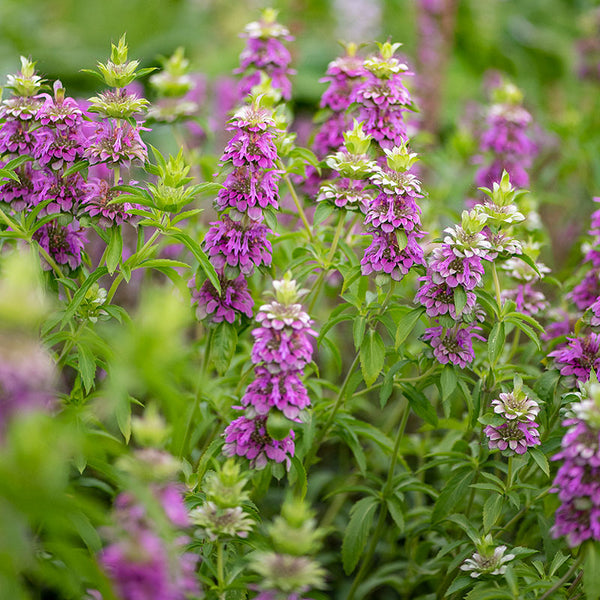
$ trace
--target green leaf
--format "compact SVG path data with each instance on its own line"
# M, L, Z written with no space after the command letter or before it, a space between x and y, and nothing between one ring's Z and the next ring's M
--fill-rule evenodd
M215 326L211 340L210 349L210 355L213 363L218 373L222 376L227 370L235 353L238 338L236 326L225 321L223 321Z
M290 483L293 484L297 482L298 486L300 489L300 498L303 499L305 498L307 490L307 476L306 471L301 460L296 456L291 457L291 464L292 468L289 473ZM292 478L292 474L294 475Z
M425 395L410 384L403 384L402 389L404 394L408 400L411 407L416 414L427 423L435 427L438 425L438 417L435 409L431 404Z
M129 397L123 397L118 400L115 412L117 423L126 443L128 443L131 435L131 401Z
M368 388L376 381L384 365L385 357L385 346L380 334L373 329L369 329L366 335L363 343L360 348L360 363L363 376L365 382Z
M182 232L169 232L170 235L185 245L199 262L200 266L208 278L220 295L221 291L221 287L215 270L213 266L210 262L207 256L201 248L199 244L188 235Z
M600 597L600 543L596 541L588 541L584 548L585 555L583 569L583 589L585 594L586 600L598 600Z
M86 169L90 164L86 161L79 161L74 163L71 167L65 170L62 175L63 178L67 178L71 175Z
M488 340L488 353L490 362L494 365L503 350L505 341L505 328L503 322L497 322L491 330Z
M529 453L537 464L547 477L551 476L550 475L549 463L544 453L538 448L530 448Z
M74 295L67 309L66 310L62 319L62 325L66 324L75 314L78 308L85 297L88 291L97 280L108 273L107 267L99 267L92 273L89 276Z
M359 500L352 508L350 512L350 520L344 534L342 546L342 555L343 567L346 574L350 574L356 566L366 544L367 536L371 528L377 504L377 499L371 496Z
M359 349L363 341L365 332L366 325L366 321L365 317L360 316L355 318L353 322L353 335L355 348Z
M503 497L498 494L491 494L486 500L483 507L483 523L484 533L488 533L498 519L502 511L503 503Z
M458 380L455 371L453 367L447 364L442 370L440 381L441 388L442 392L442 398L446 398L451 395L454 390L456 389Z
M395 374L404 366L411 361L405 359L400 361L399 361L392 366L385 375L382 386L380 390L380 404L381 408L384 408L391 395L393 390L394 378Z
M391 516L399 530L400 534L404 531L405 523L402 504L397 496L393 495L386 499L388 509Z
M449 596L455 592L462 590L470 585L474 583L474 579L469 576L461 575L456 578L448 588L446 592L446 596Z
M335 211L335 207L327 202L320 202L317 207L314 214L313 220L313 224L316 225L321 223Z
M460 284L454 288L454 292L453 297L456 313L457 316L460 316L467 303L467 294L464 288Z
M308 148L300 147L296 147L288 154L292 158L299 157L305 162L318 169L319 169L320 162L316 155Z
M111 229L111 235L106 254L106 264L108 271L108 273L112 275L120 263L122 256L123 242L121 228L120 226L114 225Z
M406 339L415 327L421 316L425 311L425 307L418 307L420 308L413 309L400 319L397 329L395 339L395 349L398 350L400 346Z
M451 514L455 507L461 502L465 503L465 498L474 477L474 472L470 469L460 469L449 479L439 495L434 507L431 518L432 524L436 524Z
M94 354L87 346L80 344L78 347L78 370L87 394L89 393L94 384L96 369L96 364Z

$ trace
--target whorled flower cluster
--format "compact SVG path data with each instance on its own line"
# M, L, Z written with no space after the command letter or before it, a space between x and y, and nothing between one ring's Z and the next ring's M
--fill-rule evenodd
M331 62L328 66L325 76L319 82L329 83L328 88L323 92L320 103L321 109L328 111L326 118L320 126L314 137L313 149L318 159L324 160L327 155L334 153L341 149L344 143L343 133L351 128L352 122L350 116L347 112L350 105L353 90L366 73L363 67L363 59L356 54L357 47L353 44L347 44L346 49L346 54ZM316 170L311 166L307 171L307 179L305 185L306 192L312 194L317 191L321 179ZM351 180L344 178L339 183L341 189L348 186ZM340 197L345 197L342 191ZM332 177L337 176L334 171Z
M272 87L280 91L282 97L286 100L291 99L291 83L288 77L296 72L288 67L291 62L291 56L289 51L282 42L282 40L289 41L294 40L287 28L276 22L277 12L271 9L265 9L261 20L247 24L243 35L247 40L246 46L240 56L240 67L234 72L244 74L239 84L239 95L241 101L251 93L253 87L261 83L261 73L270 78Z
M598 401L600 396L599 383L595 382L580 386L579 401L571 404L568 418L563 421L563 426L568 427L561 444L562 448L552 459L562 461L553 483L553 491L557 493L561 503L555 515L555 523L551 531L555 537L565 536L570 547L575 547L589 539L600 541L600 406Z
M410 94L403 82L403 77L412 75L407 65L400 61L394 54L400 45L387 42L380 45L380 53L365 60L363 65L366 72L364 80L354 87L350 99L358 105L357 112L357 120L363 123L365 132L373 137L381 148L391 148L395 146L400 146L408 139L404 113L411 109L412 103Z
M204 239L204 247L218 274L222 289L220 295L209 281L204 282L199 291L193 288L193 301L198 303L198 315L208 316L216 323L226 320L233 323L237 312L251 317L253 305L244 276L249 276L261 265L270 266L272 248L267 236L271 231L263 222L263 210L271 207L277 210L279 197L278 184L281 173L276 167L278 156L275 144L275 125L271 111L254 104L241 108L231 120L228 128L234 132L220 160L231 168L222 187L219 191L215 204L217 209L222 212L221 220L213 222Z
M500 416L504 419L503 423L496 425L486 425L484 432L488 439L489 448L519 454L524 454L530 448L540 444L538 424L534 421L540 409L537 402L527 397L520 385L516 385L514 391L500 393L498 397L491 402L495 414Z
M529 177L527 171L537 153L537 147L530 137L528 133L532 118L530 113L521 106L522 94L514 85L505 84L496 90L496 101L490 108L487 115L487 130L483 133L480 143L481 151L491 153L491 163L480 168L475 176L477 185L490 187L493 183L500 181L504 169L509 173L511 181L518 187L526 187L529 183Z
M153 597L169 600L184 600L190 596L201 594L195 571L199 556L184 549L191 539L183 533L172 539L162 535L153 525L152 513L130 493L124 492L117 496L114 503L112 525L107 531L109 543L99 555L99 562L111 580L115 591L122 600L136 600ZM191 525L181 491L175 483L164 482L151 484L154 510L162 510L165 520L175 532ZM153 449L145 449L137 452L137 457L147 470L153 461L173 461L172 457L161 451Z
M370 179L377 192L377 196L371 201L367 208L364 223L367 229L367 234L372 236L372 242L366 249L361 262L362 274L367 275L372 273L389 275L394 281L400 281L416 265L425 265L423 250L419 241L425 235L422 230L420 218L421 210L416 200L423 197L420 181L409 171L411 162L416 160L416 155L408 153L407 146L403 145L384 150L387 155L387 166L376 170Z
M316 334L311 328L312 320L297 301L299 293L294 280L286 279L274 282L275 300L261 307L256 318L260 326L253 330L254 343L251 356L255 369L255 380L248 386L238 409L245 410L245 415L237 418L226 428L224 453L228 456L239 455L248 458L252 467L260 469L265 467L269 459L278 462L289 461L294 452L294 434L286 424L290 421L299 421L299 414L311 404L302 380L303 370L312 357L312 346L310 338ZM267 420L277 421L282 415L284 419L282 439L274 439L268 429Z
M414 300L425 307L427 315L437 322L442 318L442 324L427 329L423 337L424 341L429 341L433 349L434 357L442 364L452 363L462 368L473 362L475 356L472 345L474 339L484 340L477 332L482 330L472 322L478 319L475 288L480 285L485 271L483 261L492 261L495 255L484 235L478 232L471 232L458 225L453 228L448 228L442 244L434 249L428 262L426 274L420 278L421 284Z

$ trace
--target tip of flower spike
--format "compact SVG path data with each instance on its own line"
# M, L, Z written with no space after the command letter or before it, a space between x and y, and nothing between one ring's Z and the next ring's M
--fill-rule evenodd
M291 278L291 272L288 271L282 280L273 280L273 287L275 291L275 297L278 302L284 305L288 305L297 303L298 299L307 292L307 290L299 289L296 281Z

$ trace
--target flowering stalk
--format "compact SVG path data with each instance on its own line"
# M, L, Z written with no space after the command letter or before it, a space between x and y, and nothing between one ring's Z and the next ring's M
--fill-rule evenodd
M234 408L245 411L245 415L236 419L226 428L224 453L228 456L239 455L249 459L251 467L261 469L267 465L269 459L290 465L290 457L294 455L294 432L290 428L292 422L300 422L300 414L311 404L302 380L304 366L312 359L310 336L317 336L311 328L311 320L297 301L303 290L299 290L288 273L283 280L274 281L275 300L259 309L256 319L260 326L251 332L255 340L252 352L252 361L255 365L255 381L250 384L241 400L242 406Z

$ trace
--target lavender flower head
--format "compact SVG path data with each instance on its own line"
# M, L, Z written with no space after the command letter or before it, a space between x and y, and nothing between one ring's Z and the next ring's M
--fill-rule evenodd
M224 432L225 444L222 451L227 457L240 456L247 458L250 462L250 468L261 470L272 460L278 463L285 461L289 469L294 452L294 431L290 430L289 435L281 440L275 440L267 433L266 424L267 418L258 416L251 418L242 415L230 423Z
M309 338L317 335L311 328L312 321L297 301L304 291L299 289L289 273L282 280L274 281L275 299L260 308L256 320L261 325L253 330L254 343L252 351L252 361L255 365L255 380L248 386L241 402L242 406L237 408L246 410L246 414L233 421L224 432L226 444L223 452L228 456L238 455L248 457L251 467L263 468L270 459L280 463L285 460L289 468L290 458L294 453L294 433L289 427L292 421L299 421L299 414L311 404L301 378L304 366L312 359L312 345Z
M227 267L237 270L236 276L240 272L246 275L252 274L255 268L263 265L270 266L272 258L272 247L267 238L267 234L272 232L267 226L245 217L238 221L235 221L227 215L223 215L221 221L211 223L212 227L205 236L204 243L206 251L216 269L221 270Z
M77 221L64 226L61 225L55 220L44 225L37 230L33 237L40 245L54 260L59 265L68 265L73 271L81 264L82 258L81 254L87 241L86 231L81 229ZM43 265L44 270L50 270L51 266L44 260Z
M134 161L142 163L147 160L147 148L140 136L141 130L148 130L138 123L134 126L126 121L103 120L95 125L94 130L90 137L85 153L86 158L90 161L90 164L103 163L128 166Z
M11 333L10 337L0 335L0 435L12 416L33 410L47 410L51 408L55 399L55 383L56 377L55 366L48 353L38 344L28 339Z
M567 345L559 348L550 353L549 356L554 358L560 370L561 375L566 376L572 376L582 383L588 380L592 369L597 372L600 368L600 335L592 332L583 337L569 337Z
M531 115L521 106L522 98L521 92L512 84L505 84L495 91L496 101L489 110L488 117L488 129L481 138L481 151L493 153L494 159L490 165L479 170L476 176L476 182L478 186L488 186L500 180L504 169L508 172L514 184L518 187L526 187L530 181L526 170L531 164L533 158L537 152L537 148L527 134L527 129L531 121Z
M214 323L219 323L223 321L233 324L239 314L252 318L254 302L248 290L246 279L240 274L237 278L230 280L222 274L218 274L221 290L220 294L207 278L198 291L195 276L188 284L192 294L192 304L196 306L196 316L200 321L208 317Z
M512 420L497 426L487 425L483 431L488 438L489 449L508 450L520 454L524 454L529 448L540 444L538 428L538 423L527 421Z
M133 209L141 209L141 205L124 201L122 202L113 202L113 200L122 195L122 192L112 189L106 180L98 178L90 177L84 188L84 193L81 204L83 210L93 217L98 217L99 226L106 228L115 225L120 225L126 222L130 222L135 218L129 211Z
M427 329L421 338L425 341L429 341L433 349L434 357L442 364L446 364L450 363L463 368L474 361L475 355L473 348L473 339L477 339L481 341L486 341L480 335L474 332L482 329L472 324L464 325L458 324L451 328L447 328L440 326L432 327Z
M247 37L247 44L240 56L240 68L234 72L239 73L246 73L239 83L239 93L241 98L246 97L251 91L254 86L259 84L261 80L261 72L271 79L272 86L281 92L282 97L288 101L291 97L291 84L288 77L295 73L289 66L291 59L291 55L281 40L292 41L292 37L284 26L276 22L277 12L271 9L264 9L261 20L247 24L243 37Z
M554 537L566 536L568 545L574 548L589 539L600 540L600 387L595 376L587 384L579 384L579 392L575 393L579 400L571 404L567 419L562 423L568 429L563 438L561 451L552 458L563 461L555 478L553 491L558 493L561 504L555 515L555 522L552 531Z
M388 42L380 45L380 54L365 60L364 67L368 73L364 81L355 87L352 93L351 100L359 105L358 112L358 120L364 123L365 131L383 148L390 148L394 146L400 146L407 138L406 125L402 114L408 110L412 103L411 97L402 80L403 76L412 75L407 66L393 55L401 44L392 44Z

